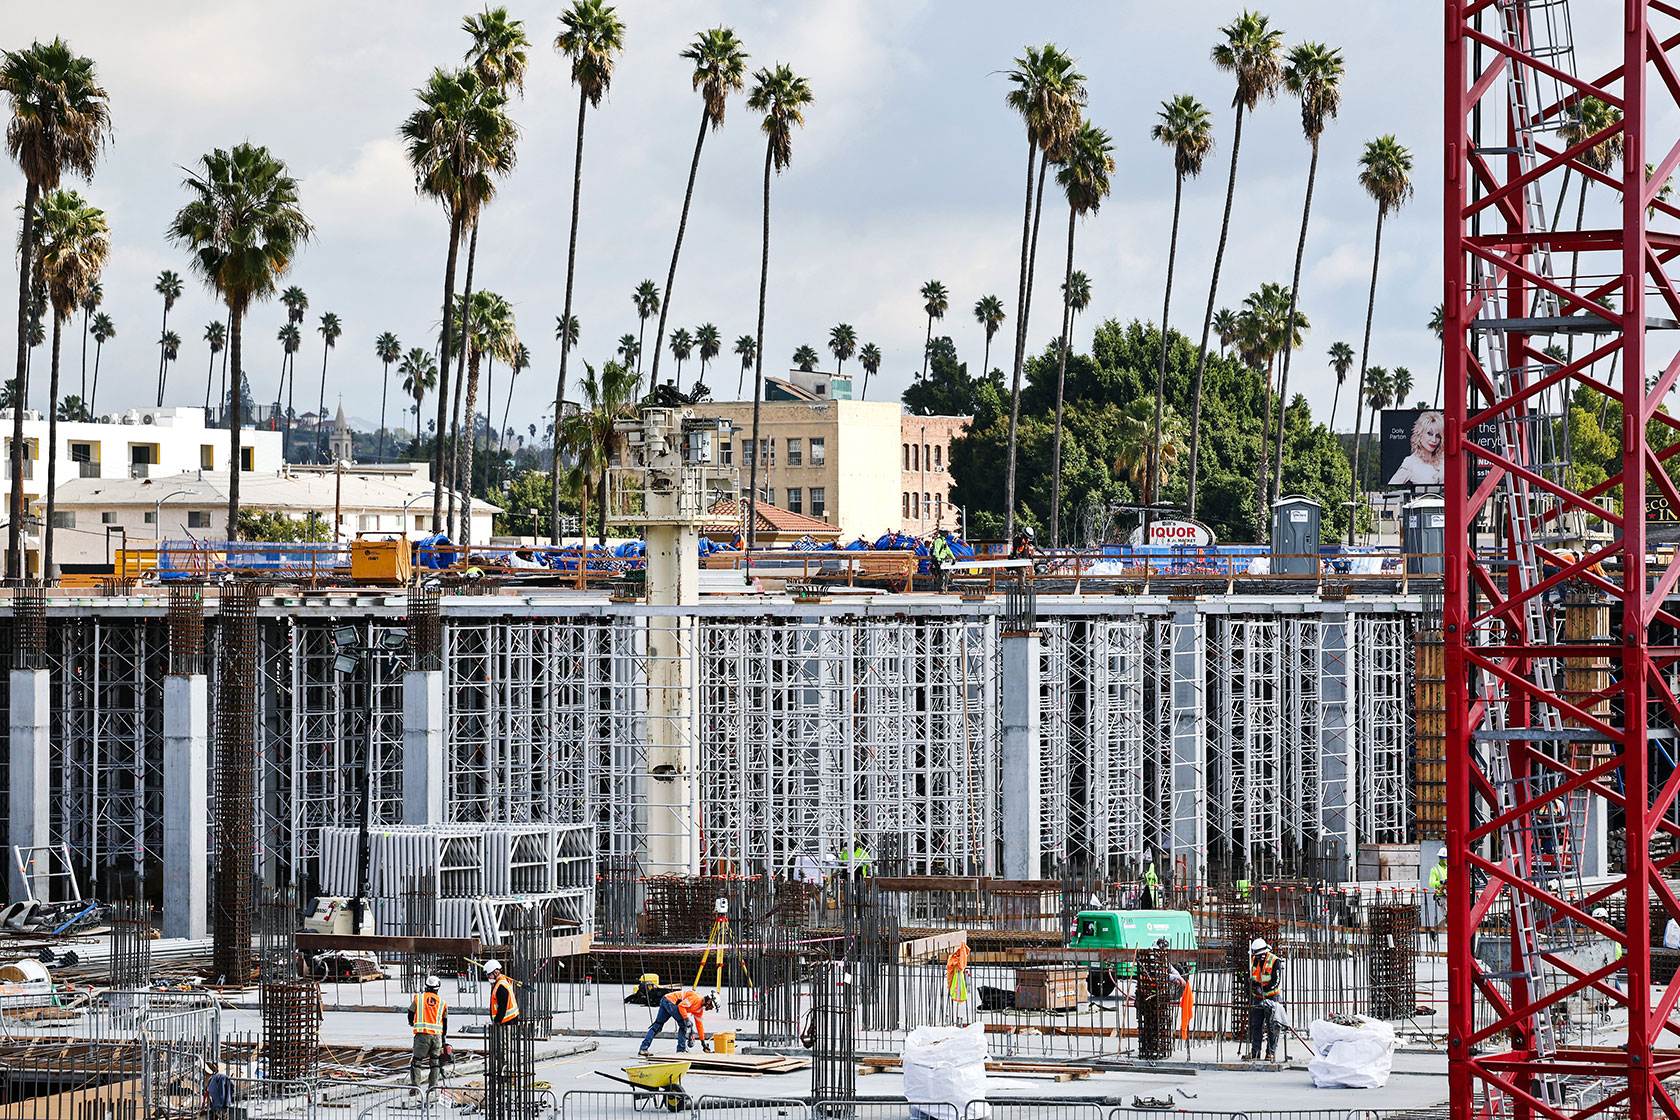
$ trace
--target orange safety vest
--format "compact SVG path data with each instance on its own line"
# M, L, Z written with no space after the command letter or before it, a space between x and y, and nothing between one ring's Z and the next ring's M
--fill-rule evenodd
M441 1034L445 1007L444 1001L438 993L424 992L415 996L413 1011L413 1025L415 1034Z
M1275 969L1280 958L1268 952L1263 958L1252 966L1251 977L1260 996L1264 998L1276 995L1277 989L1274 980Z
M517 1019L519 1014L517 998L513 981L503 972L498 975L493 984L491 1000L492 1014L494 1021L499 1024L509 1023ZM496 1011L498 995L503 999L502 1009L498 1015Z

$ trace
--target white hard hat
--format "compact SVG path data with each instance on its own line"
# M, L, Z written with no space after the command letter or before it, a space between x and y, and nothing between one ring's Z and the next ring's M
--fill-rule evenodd
M1595 919L1607 919L1609 915L1605 907L1601 906L1594 908L1591 912L1591 916Z
M434 974L426 977L424 982L426 990L430 991L439 989L441 986L441 978Z
M1249 949L1251 955L1269 950L1270 946L1264 938L1256 937L1250 942Z
M499 960L492 959L484 962L482 966L484 972L488 974L501 971L502 966Z
M1448 856L1444 848L1439 851L1438 856L1438 860L1443 861L1447 860Z

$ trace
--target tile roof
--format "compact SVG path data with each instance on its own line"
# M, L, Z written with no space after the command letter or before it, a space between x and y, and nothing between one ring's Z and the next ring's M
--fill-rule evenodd
M757 527L760 532L768 530L779 535L809 535L815 538L837 539L840 534L840 527L820 519L783 509L760 501L755 507ZM738 499L728 499L712 504L707 513L718 521L738 523L742 520L741 503Z

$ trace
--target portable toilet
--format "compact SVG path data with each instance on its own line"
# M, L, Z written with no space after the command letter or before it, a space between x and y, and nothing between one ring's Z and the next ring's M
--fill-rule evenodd
M1271 527L1271 573L1275 575L1314 576L1318 574L1322 509L1319 503L1308 497L1298 495L1281 498L1273 504Z
M1405 506L1402 536L1408 575L1444 575L1445 508L1442 496L1426 495L1414 499Z

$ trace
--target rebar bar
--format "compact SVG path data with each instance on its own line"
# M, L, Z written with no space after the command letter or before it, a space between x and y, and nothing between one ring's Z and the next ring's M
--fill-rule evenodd
M520 1004L520 1016L509 1024L488 1026L485 1113L487 1120L522 1120L537 1114L537 1092L535 1086L534 1043L546 1013L540 989L546 986L541 977L548 960L548 923L540 906L517 907L507 918L506 975L514 982Z
M13 668L25 670L46 668L46 597L40 584L29 583L15 588L12 597L13 619Z
M236 584L223 589L219 614L215 722L217 749L215 780L216 897L213 930L213 972L224 982L237 985L247 983L254 969L251 934L252 894L255 849L256 761L253 741L256 679L258 665L257 588Z
M1416 1009L1416 965L1420 907L1415 903L1377 903L1370 907L1368 913L1368 937L1369 1015L1383 1019L1410 1018Z
M407 878L404 894L404 922L407 934L416 937L433 937L438 935L436 878L430 875L414 875ZM414 993L422 990L424 978L436 970L437 956L427 953L412 953L405 956L400 990L406 993Z
M408 596L408 647L411 667L417 671L436 671L442 669L442 632L437 589L417 583L410 590Z
M1151 948L1138 951L1136 969L1136 997L1138 1016L1138 1057L1148 1060L1158 1060L1170 1056L1173 1047L1171 1026L1172 1012L1177 1005L1173 1000L1170 980L1171 970L1167 949Z
M150 905L139 898L122 898L112 902L110 913L110 984L115 989L135 989L149 986L151 982L151 942L153 934Z
M856 1092L855 989L853 982L855 967L846 961L823 961L812 967L810 975L812 1002L811 1046L812 1052L812 1099L816 1102L852 1099Z
M202 586L193 584L171 583L169 587L168 630L169 670L171 674L180 675L203 673L204 637L204 607Z
M263 984L260 991L263 1029L263 1050L266 1061L266 1076L272 1080L307 1080L315 1075L319 1053L319 1030L322 1011L319 985L313 980L298 979Z
M286 884L265 891L260 912L259 947L259 965L261 980L266 985L287 982L298 978L296 943L297 917L297 891L294 885Z

